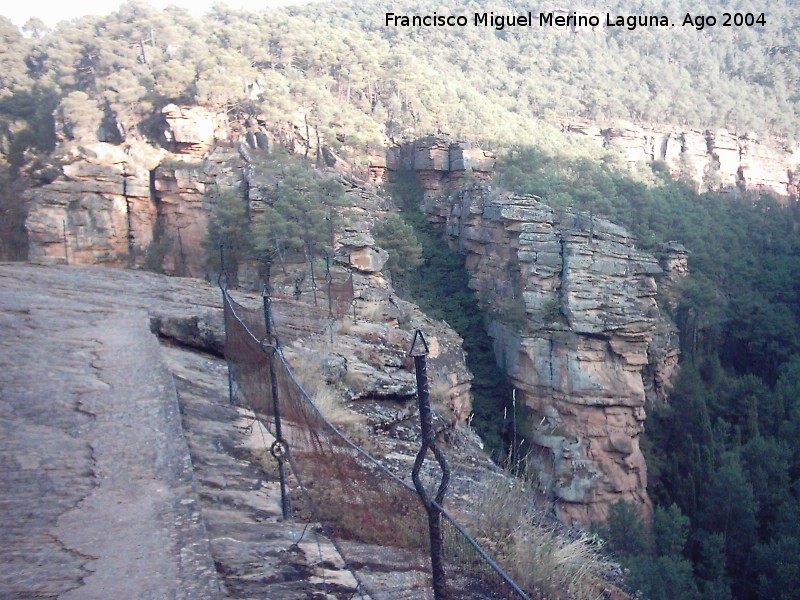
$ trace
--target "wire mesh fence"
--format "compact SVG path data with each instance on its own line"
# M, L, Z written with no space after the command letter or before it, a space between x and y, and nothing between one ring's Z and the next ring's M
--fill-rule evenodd
M273 290L271 296L272 309L271 315L274 326L274 332L281 343L306 336L311 333L321 333L332 326L335 320L349 313L353 307L355 293L352 273L348 273L345 278L335 278L329 271L317 284L315 279L310 287L298 285L289 293Z
M441 522L443 562L448 596L454 598L478 598L488 600L521 599L527 598L526 594L488 555L470 535L440 506L434 502L442 516Z
M299 328L290 326L297 314L307 315L309 327L329 316L327 301L312 309L322 309L323 315L311 311L305 313L293 303L270 298L269 310L248 308L236 302L223 289L226 330L225 354L230 370L233 400L255 412L278 441L278 457L289 464L294 480L290 487L298 496L294 504L309 511L308 517L320 523L339 551L361 586L375 600L425 600L434 598L430 570L430 548L425 510L414 488L396 476L345 436L325 418L297 381L273 337L269 338L264 318L268 311L272 316L270 331L277 332L278 338L300 335ZM452 600L510 598L527 598L458 524L439 506L443 516L443 556L448 579L447 598ZM352 302L352 276L339 293L338 310ZM275 414L278 405L280 414L280 432L276 431ZM289 306L294 314L283 312Z

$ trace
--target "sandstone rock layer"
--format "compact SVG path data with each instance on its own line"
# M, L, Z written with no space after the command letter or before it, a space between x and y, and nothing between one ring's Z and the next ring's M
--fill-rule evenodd
M527 433L532 445L530 460L541 485L555 497L559 516L566 521L586 523L606 520L610 505L620 500L632 502L648 517L652 507L646 491L647 469L638 443L645 419L646 386L642 368L659 358L651 355L651 346L658 328L672 331L656 307L656 278L663 271L655 257L636 249L634 239L624 228L585 213L556 212L533 196L495 195L478 186L451 196L431 196L424 207L434 220L445 224L450 239L465 255L472 286L492 316L490 327L498 360L504 365L527 411ZM667 337L661 356L678 357ZM661 374L668 381L671 372Z
M672 127L640 126L629 123L620 123L610 127L602 128L581 120L574 119L561 124L565 132L590 138L599 145L620 155L624 162L632 166L658 160L664 161L674 175L682 175L695 181L701 190L719 189L750 191L767 191L782 197L800 193L800 144L792 145L774 140L763 140L749 133L738 134L724 130L678 129Z

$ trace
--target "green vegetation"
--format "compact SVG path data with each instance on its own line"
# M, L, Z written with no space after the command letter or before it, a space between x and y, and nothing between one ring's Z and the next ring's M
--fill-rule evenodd
M674 503L667 509L655 508L653 536L646 530L634 507L623 500L612 506L607 525L602 532L624 567L630 570L630 575L626 580L631 587L642 591L649 600L698 600L715 598L719 600L730 598L730 594L701 595L693 576L692 563L683 555L690 531L689 520Z
M308 162L281 152L277 152L260 164L262 173L271 173L275 187L257 190L263 201L259 202L260 210L255 214L250 214L250 203L241 190L230 189L222 191L217 198L216 208L209 222L208 233L203 241L209 272L219 272L219 246L224 245L227 273L235 282L239 265L246 259L255 259L271 267L273 263L308 262L314 257L332 253L334 231L340 231L341 223L336 208L344 205L344 188L334 179L321 176Z
M668 508L682 533L688 518L688 537L673 532L669 543L658 530L665 513L656 511L656 549L635 534L635 518L621 508L612 515L610 538L632 572L631 581L647 592L649 598L757 599L790 598L800 586L800 520L800 287L797 276L800 271L800 206L793 200L782 206L772 199L717 193L698 194L685 184L654 173L648 185L606 164L562 159L531 148L517 148L502 161L495 183L517 191L536 194L556 209L571 205L609 217L633 231L645 249L655 250L661 241L678 240L689 248L690 275L684 279L674 312L664 303L661 309L671 313L681 331L682 366L668 407L651 407L643 446L648 464L650 494L659 506ZM640 558L645 547L654 554Z
M301 255L307 263L311 257L333 253L334 232L340 229L340 217L335 209L344 205L344 190L341 184L334 179L320 176L308 162L279 153L261 167L267 170L276 170L275 188L258 190L266 200L264 210L254 217L254 245L259 255L273 257L283 261L286 254Z
M218 273L221 268L219 249L223 245L226 271L234 285L237 280L238 269L241 262L253 256L255 250L252 230L245 201L237 190L224 190L217 199L217 205L208 225L207 235L203 242L209 273Z
M22 189L51 177L51 153L59 140L120 142L135 139L159 140L164 127L159 110L169 103L201 105L242 122L254 117L280 136L304 135L345 153L360 154L387 141L440 131L495 149L522 142L574 156L601 158L603 150L561 133L561 122L584 118L605 124L614 119L773 133L797 139L800 129L796 91L800 82L799 42L793 1L770 2L765 27L676 28L667 35L657 28L601 28L593 32L538 26L498 30L489 27L429 28L386 27L384 2L350 0L248 13L217 6L202 20L175 6L160 11L133 0L108 16L79 18L50 30L34 19L21 30L0 16L0 211L5 253L24 257L24 210L13 182L23 181ZM664 0L585 0L578 13L667 14L678 20L680 11ZM695 14L754 10L745 0L704 0L691 7ZM446 0L435 7L438 14L471 14L488 10L479 0ZM521 0L502 0L490 8L497 15L523 14L533 7ZM404 0L391 7L398 14L428 14L431 8L418 0Z
M385 220L377 223L374 228L375 242L389 254L389 259L386 264L385 268L391 275L393 282L398 282L407 277L411 272L422 264L422 248L412 226L408 224L402 216L395 214L390 214Z

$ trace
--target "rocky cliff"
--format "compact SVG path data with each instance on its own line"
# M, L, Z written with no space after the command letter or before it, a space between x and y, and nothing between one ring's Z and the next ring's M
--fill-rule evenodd
M654 257L637 250L629 232L607 221L579 213L557 213L534 197L492 194L479 187L426 203L425 209L446 225L448 234L466 256L472 286L492 315L490 329L499 361L504 365L527 411L527 432L534 447L530 459L542 486L556 497L559 516L566 521L589 522L604 521L612 504L621 499L635 503L646 516L652 510L646 489L648 472L638 443L645 419L645 384L642 371L651 361L651 346L662 319L655 301L656 277L663 271Z
M97 141L89 143L65 140L56 152L61 171L51 183L27 191L28 215L25 226L28 234L30 260L47 264L102 264L110 266L132 266L145 264L181 275L201 275L203 254L200 243L206 231L208 219L220 189L241 187L244 177L243 147L236 147L230 141L222 117L199 108L180 108L170 105L164 109L163 144L155 145L139 140L116 144Z
M529 460L543 489L554 496L561 519L581 523L604 521L612 504L621 499L635 503L646 516L651 513L645 461L638 444L644 425L646 400L664 402L678 362L677 330L656 304L657 278L670 290L686 272L686 249L676 243L660 248L659 258L636 249L635 239L623 228L589 214L551 209L536 197L494 192L485 183L467 180L464 166L451 160L454 147L443 140L429 138L403 150L406 167L411 166L426 190L422 207L432 221L442 226L452 243L465 255L472 286L487 311L497 360L507 371L527 412L527 434L533 446ZM486 158L473 169L479 180L492 169Z
M318 158L322 168L365 184L370 180L380 182L384 172L379 166L355 168L329 149L322 147L316 129L289 122L281 129L269 130L254 117L240 122L202 108L169 104L162 109L160 130L153 140L133 139L117 144L101 141L80 141L63 136L53 158L58 167L56 177L44 185L26 191L28 214L25 224L31 261L46 264L101 264L109 266L144 266L179 275L198 276L205 275L202 240L221 191L235 189L249 200L251 211L262 210L266 190L276 184L274 175L261 168L260 161L278 143L292 153Z
M648 126L640 126L622 122L606 127L577 119L562 122L562 130L591 140L600 146L620 155L623 161L632 167L655 161L664 161L674 176L683 176L696 182L701 190L720 189L750 191L767 191L782 197L800 194L800 144L789 144L776 140L766 140L749 133L738 134L723 130L717 130Z
M618 499L632 500L649 512L644 461L637 443L643 426L645 398L664 401L677 361L675 327L660 317L655 302L655 276L662 272L655 258L637 251L628 232L606 221L581 214L556 214L536 199L496 195L479 183L492 173L494 155L471 145L429 135L415 144L391 147L368 173L379 181L392 169L413 169L424 185L427 209L466 254L474 288L494 316L491 327L499 360L508 370L529 411L530 437L538 446L533 461L543 483L558 498L561 518L580 522L604 520L609 506ZM31 191L28 224L32 260L53 263L127 265L155 264L169 273L204 275L202 239L220 189L235 188L249 200L251 211L258 211L275 182L258 164L266 139L249 131L238 137L221 134L220 115L169 106L165 110L164 150L141 142L116 145L100 142L83 146L66 144L61 174L54 182ZM339 238L339 260L354 270L357 312L395 327L415 312L397 299L379 273L387 258L370 237L371 225L392 208L364 182L350 184L350 225ZM366 322L353 328L354 340L325 358L335 381L344 357L355 398L406 398L413 384L396 351L406 339ZM457 355L458 339L443 344L441 388L445 407L460 421L470 412L469 376ZM665 250L664 265L680 276L681 254ZM286 295L292 295L293 273L283 282ZM374 352L363 352L364 340L377 340ZM448 195L455 181L465 191Z
M119 144L100 141L81 142L63 137L55 155L59 175L45 185L27 191L29 257L36 262L121 265L133 265L156 262L168 272L194 276L202 274L201 240L219 189L239 187L257 203L260 182L257 157L278 144L292 152L317 159L318 163L340 174L380 185L389 171L414 169L429 195L438 193L445 181L464 177L487 178L494 167L495 155L465 142L453 142L439 136L427 136L412 144L390 145L386 152L373 152L362 167L347 162L326 146L320 133L300 120L270 129L255 116L240 121L202 108L169 104L162 109L160 128L153 140L131 139ZM661 159L673 174L693 178L700 186L739 190L766 190L782 196L799 192L800 147L722 131L645 127L623 124L605 128L577 120L562 123L564 131L590 139L620 156L631 167Z

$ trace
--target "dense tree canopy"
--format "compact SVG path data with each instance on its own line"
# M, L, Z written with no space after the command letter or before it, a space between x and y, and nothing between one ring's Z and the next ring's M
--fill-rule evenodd
M413 28L385 26L385 6L375 0L364 2L335 2L250 13L216 8L202 21L175 7L161 11L133 1L106 17L88 17L60 24L53 32L34 22L23 32L0 17L0 118L8 135L9 124L30 118L23 100L33 95L63 98L77 91L90 95L117 131L104 133L105 137L146 135L150 111L171 102L191 102L234 112L264 114L275 123L305 119L325 133L330 143L375 144L386 138L440 131L494 145L525 141L578 151L557 132L559 118L580 116L602 121L612 118L798 135L797 85L800 80L796 11L791 2L770 3L764 27L673 28L668 34L657 28L620 29L601 26L595 31L554 27L521 27L498 30L481 26ZM578 13L665 14L678 21L683 13L664 1L586 0ZM692 12L708 14L753 9L743 0L699 2ZM481 2L450 0L435 7L438 14L471 14L487 10ZM507 0L491 7L497 15L525 14L531 7L520 0ZM391 7L397 14L429 14L431 8L414 0L406 0Z

